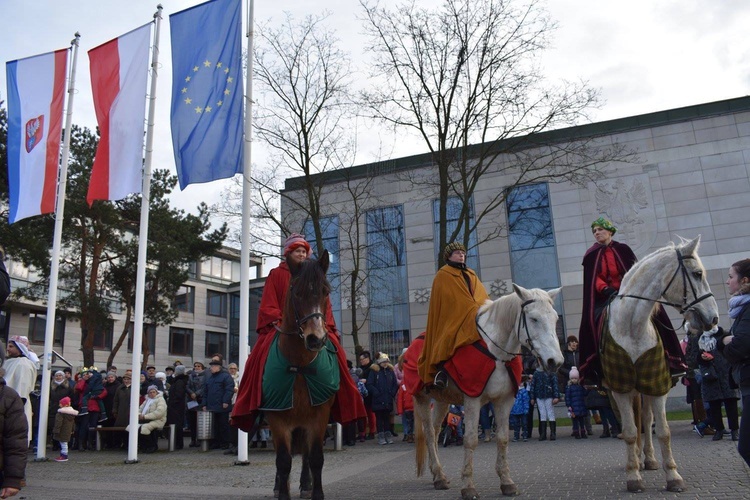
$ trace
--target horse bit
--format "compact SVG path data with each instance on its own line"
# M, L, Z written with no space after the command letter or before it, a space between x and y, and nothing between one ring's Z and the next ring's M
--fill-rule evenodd
M521 338L521 330L522 324L526 333L528 346L532 353L535 352L532 339L531 339L526 318L525 307L535 301L535 299L531 299L522 303L521 310L517 324L517 337L520 344L523 345ZM491 343L506 354L512 357L508 360L502 360L505 361L511 361L515 356L523 354L521 353L513 353L506 350L497 344L479 324L479 315L476 320L476 325L479 332L483 336Z
M675 249L677 256L679 265L663 292L660 295L661 298L669 289L677 276L681 271L683 283L683 289L682 304L675 303L656 299L652 299L635 295L618 295L618 297L623 298L627 297L654 302L674 307L679 310L682 315L693 308L697 304L706 299L713 296L713 292L709 292L699 297L698 298L696 289L688 275L688 271L685 266L684 259L694 259L694 256L684 256L680 253L679 249ZM688 304L688 291L687 286L689 283L694 298L696 299Z

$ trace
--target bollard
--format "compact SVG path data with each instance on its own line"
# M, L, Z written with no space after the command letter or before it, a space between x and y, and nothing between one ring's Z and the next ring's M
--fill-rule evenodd
M206 411L197 411L197 439L201 441L201 451L207 452L209 448L209 442L213 437L213 413Z

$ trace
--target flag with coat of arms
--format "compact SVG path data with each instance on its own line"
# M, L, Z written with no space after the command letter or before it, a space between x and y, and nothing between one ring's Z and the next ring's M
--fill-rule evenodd
M170 15L173 81L171 111L172 138L178 177L181 189L191 184L231 177L242 170L243 136L243 108L241 24L241 0L213 0Z

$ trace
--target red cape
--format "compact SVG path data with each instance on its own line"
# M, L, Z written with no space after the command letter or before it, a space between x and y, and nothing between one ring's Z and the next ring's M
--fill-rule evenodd
M267 278L261 300L257 324L258 340L247 360L240 383L236 402L233 409L231 419L232 425L247 432L251 430L259 413L262 396L262 383L263 373L271 344L276 333L275 326L280 320L291 276L287 263L282 262L278 267L272 270ZM351 377L346 362L346 356L340 342L329 302L326 312L326 322L330 340L336 348L340 375L340 386L332 410L333 420L342 423L349 422L366 416L364 405L358 390Z

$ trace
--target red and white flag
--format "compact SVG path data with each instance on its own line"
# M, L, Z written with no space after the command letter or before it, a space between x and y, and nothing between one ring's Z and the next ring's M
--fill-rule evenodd
M95 108L100 134L100 139L93 166L87 198L90 206L96 199L119 200L133 193L141 193L142 186L143 148L151 22L89 51L91 79Z
M62 129L68 49L64 49L32 57L8 62L6 66L8 102L8 138L9 224L27 217L54 212L58 177L60 145Z

